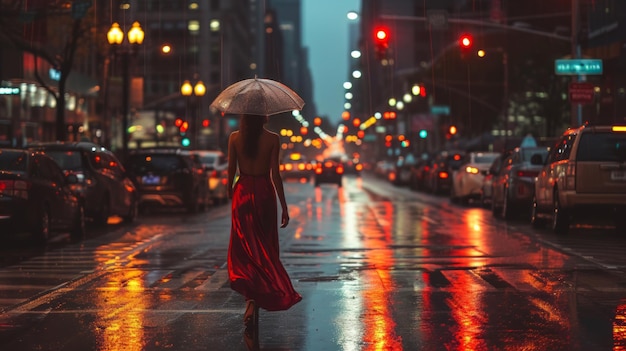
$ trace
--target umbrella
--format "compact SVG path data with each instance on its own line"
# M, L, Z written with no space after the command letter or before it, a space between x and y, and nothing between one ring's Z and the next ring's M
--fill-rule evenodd
M268 116L295 110L301 110L305 104L301 97L291 89L282 83L269 79L263 79L255 77L254 79L247 79L234 83L221 92L209 106L214 108L225 114L246 114Z

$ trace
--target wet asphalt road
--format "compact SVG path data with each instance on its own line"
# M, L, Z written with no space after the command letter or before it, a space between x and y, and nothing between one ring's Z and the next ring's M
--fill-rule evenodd
M265 350L626 350L626 257L626 238L600 227L576 227L568 237L557 237L545 230L535 231L523 220L507 222L493 218L490 211L478 207L453 205L446 198L414 192L365 175L361 178L345 177L343 188L290 181L285 183L292 221L288 228L280 230L283 261L304 301L285 312L261 312L258 347ZM20 241L3 244L0 257L0 350L248 350L242 322L244 300L228 287L225 262L230 224L230 208L226 204L198 214L160 212L144 215L133 226L111 225L107 231L99 230L79 244L67 243L62 236L40 251L32 249Z

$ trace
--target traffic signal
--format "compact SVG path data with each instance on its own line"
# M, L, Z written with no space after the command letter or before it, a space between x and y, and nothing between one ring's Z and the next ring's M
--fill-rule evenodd
M457 131L457 127L455 125L451 125L449 128L449 131L448 131L450 135L456 135Z
M374 29L374 36L375 52L377 60L384 60L387 56L387 52L389 45L389 30L385 27L379 26Z
M459 45L462 54L466 54L469 53L472 48L474 43L474 39L472 35L468 33L464 33L459 36Z
M186 136L181 139L181 145L184 147L188 147L191 143L190 144L190 139Z
M422 140L423 139L427 138L428 134L427 130L423 129L421 131L420 129L419 136Z
M181 125L179 127L180 132L183 133L187 132L187 131L189 127L189 123L187 121L183 121Z

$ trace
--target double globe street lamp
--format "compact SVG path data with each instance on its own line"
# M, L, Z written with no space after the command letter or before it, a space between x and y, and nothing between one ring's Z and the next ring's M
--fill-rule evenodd
M129 67L131 58L136 52L136 48L142 44L144 39L144 32L140 26L139 22L135 21L126 35L128 44L124 47L122 45L124 42L124 33L117 22L113 23L107 34L108 43L113 47L115 55L121 55L123 68L122 87L122 158L125 162L128 154L129 132L129 115L130 87L130 74Z
M195 148L199 148L199 111L200 113L199 105L199 101L206 93L206 87L202 81L197 81L193 86L189 80L185 80L181 86L180 90L182 95L191 101L191 120L192 124L191 128L192 144Z

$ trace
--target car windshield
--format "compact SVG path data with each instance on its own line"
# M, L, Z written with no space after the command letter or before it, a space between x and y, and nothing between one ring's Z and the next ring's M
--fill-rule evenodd
M129 171L136 174L142 174L150 172L160 173L165 172L169 172L184 167L181 159L175 155L163 155L153 154L151 155L134 155L129 159L128 166Z
M215 162L217 158L217 156L215 155L201 155L199 156L199 160L202 164L209 165L213 165Z
M542 155L541 156L544 161L549 151L545 148L522 148L520 153L522 161L530 161L533 155L538 154Z
M583 133L578 147L577 160L580 161L618 162L626 161L626 133L597 132L595 133Z
M56 163L64 170L68 170L72 171L81 170L82 166L81 155L79 151L66 151L56 150L54 151L46 151L45 153L55 160Z
M477 155L475 159L475 162L481 164L491 164L498 156L497 154L491 155L492 154L488 155Z
M0 169L2 170L18 172L25 172L27 165L27 160L26 153L22 152L17 152L3 151L5 152L0 151Z

